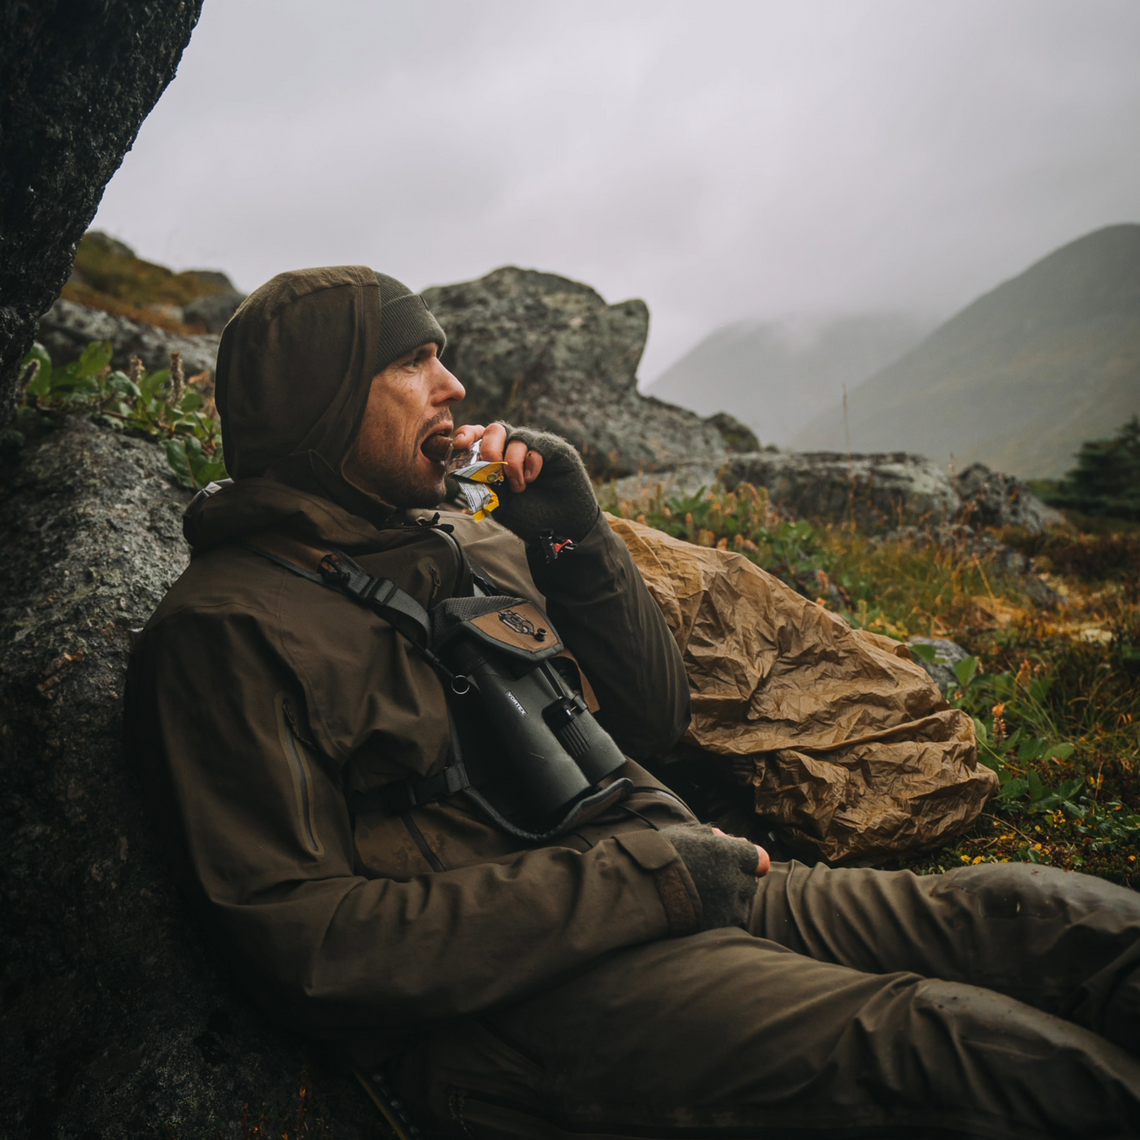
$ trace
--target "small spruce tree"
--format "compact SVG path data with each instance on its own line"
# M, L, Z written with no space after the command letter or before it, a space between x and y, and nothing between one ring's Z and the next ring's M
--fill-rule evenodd
M1111 439L1085 441L1076 455L1077 464L1065 477L1054 500L1056 505L1070 507L1086 514L1108 516L1127 519L1140 519L1140 416L1134 415Z

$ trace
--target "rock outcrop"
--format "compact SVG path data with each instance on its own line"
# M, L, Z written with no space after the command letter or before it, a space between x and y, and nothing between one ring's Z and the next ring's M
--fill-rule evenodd
M169 352L178 351L182 354L186 375L192 375L206 371L212 373L215 367L220 336L215 334L192 336L181 335L132 318L114 314L66 300L57 300L39 322L37 340L45 346L55 366L76 359L90 341L110 341L114 350L112 365L126 371L131 355L140 357L148 371L169 366Z
M190 269L176 272L163 265L140 258L133 249L118 239L101 231L92 230L84 234L77 249L72 272L61 293L63 300L159 326L184 335L206 332L220 333L244 297L225 273L215 269Z
M247 1104L256 1122L263 1108L271 1125L284 1112L296 1123L298 1111L324 1116L338 1140L376 1134L376 1114L351 1079L270 1027L227 985L221 964L202 944L162 863L120 746L122 693L130 628L142 625L187 558L179 520L188 495L175 484L160 446L73 418L58 430L24 423L30 441L20 453L6 452L0 493L0 752L5 780L0 809L0 954L3 966L0 1054L4 1060L4 1136L13 1138L94 1137L110 1140L164 1135L188 1140L245 1135L239 1121ZM298 1097L306 1065L316 1090Z
M32 344L38 318L50 307L69 275L77 244L94 215L105 186L133 142L140 125L172 78L199 15L202 0L150 0L145 4L119 0L0 0L0 229L0 430L12 419L20 361Z
M1033 533L1064 522L1063 515L1044 504L1014 477L993 472L977 463L956 478L929 459L906 453L844 455L830 452L790 452L771 447L758 451L731 454L721 463L698 460L681 463L669 471L625 477L614 487L620 499L637 498L659 487L667 495L689 495L722 479L729 490L744 482L766 488L773 504L790 517L832 522L852 520L871 533L913 528L959 541L965 533L989 527L1017 526Z
M682 461L722 462L728 450L718 428L691 412L637 393L636 374L648 331L648 309L640 299L609 305L591 287L555 275L505 266L478 280L425 290L424 295L449 337L444 360L466 386L469 394L455 414L468 422L487 422L496 418L538 426L565 436L580 449L593 473L617 476L670 469Z
M1015 526L1034 534L1040 533L1048 526L1062 525L1065 520L1061 512L1045 504L1014 476L995 472L981 463L975 463L966 468L955 480L956 489L962 501L961 516L973 527L994 527Z
M727 412L718 412L707 417L706 422L717 429L722 436L729 451L744 453L760 451L760 442L753 431L739 419Z
M902 525L953 521L960 507L960 499L946 470L923 457L901 453L850 456L832 453L803 453L772 450L732 457L724 474L729 487L744 481L767 488L773 503L794 517L835 520L854 518L865 526L878 529Z
M246 296L233 287L226 278L226 286L220 292L202 297L183 306L183 320L189 324L201 324L209 334L220 334Z

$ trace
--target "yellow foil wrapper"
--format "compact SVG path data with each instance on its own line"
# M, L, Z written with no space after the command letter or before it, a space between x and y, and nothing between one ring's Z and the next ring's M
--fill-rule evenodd
M490 485L501 483L504 478L505 463L500 461L494 462L477 462L450 472L457 481L476 521L482 521L500 505L500 500Z

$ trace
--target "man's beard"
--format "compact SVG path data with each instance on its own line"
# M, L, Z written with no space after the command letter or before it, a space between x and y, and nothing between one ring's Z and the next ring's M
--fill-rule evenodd
M364 489L377 495L393 506L402 509L436 507L446 495L446 485L441 466L439 474L435 476L427 475L417 469L418 458L421 454L418 450L409 463L388 463L370 472Z
M431 461L432 470L424 471L421 466L423 460L432 458L423 452L423 445L437 427L451 422L451 415L442 411L423 426L419 439L410 453L400 454L407 441L391 440L379 441L369 448L370 454L366 458L356 455L358 444L354 444L353 455L349 463L352 469L350 481L364 491L377 496L392 506L402 509L436 507L446 495L443 462Z
M430 487L413 488L409 487L406 494L398 496L399 501L390 498L392 505L403 509L420 508L431 508L439 505L446 495L446 486L444 478L440 476L438 480Z

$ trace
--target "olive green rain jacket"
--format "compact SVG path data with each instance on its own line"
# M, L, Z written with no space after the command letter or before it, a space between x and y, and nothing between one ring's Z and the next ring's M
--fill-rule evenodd
M363 413L382 313L371 270L347 267L282 275L247 300L222 338L217 383L232 482L193 501L184 520L193 560L156 610L131 656L127 690L127 746L163 838L206 926L266 1010L294 1028L341 1041L362 1059L386 1050L409 1031L518 1000L587 968L619 948L696 930L700 898L671 844L651 827L692 819L684 805L632 761L621 770L639 789L626 802L567 836L533 848L489 826L459 796L394 816L349 811L350 798L411 775L435 774L448 762L451 744L443 688L435 672L392 627L369 609L242 546L277 534L346 551L373 576L393 579L425 607L472 592L470 558L504 589L543 604L563 640L578 657L601 703L599 718L629 757L648 757L673 745L689 721L688 691L680 655L627 550L602 518L574 554L532 570L521 542L501 527L452 513L436 526L423 514L400 513L348 483L339 471Z

